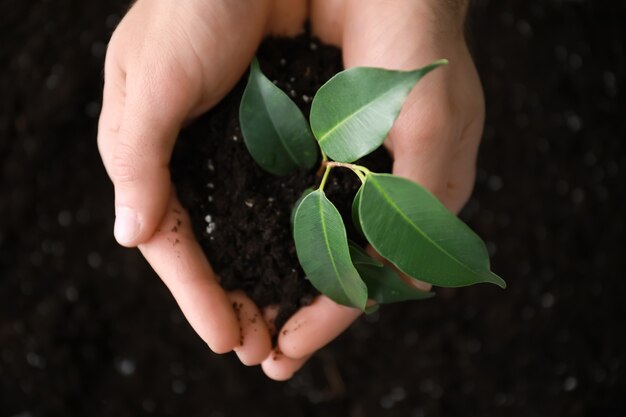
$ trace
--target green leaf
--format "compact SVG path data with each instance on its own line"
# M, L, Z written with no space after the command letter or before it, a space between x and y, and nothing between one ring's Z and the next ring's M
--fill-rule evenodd
M381 268L383 267L383 263L376 260L368 255L359 245L352 241L348 239L349 251L352 262L355 266L362 265L367 265L376 267Z
M410 285L401 279L399 275L388 265L381 267L376 267L369 265L357 265L356 268L367 286L369 298L374 300L381 304L385 304L411 300L419 300L431 298L435 295L433 292L424 292Z
M364 309L367 301L367 288L352 263L349 251L345 227L340 214L333 204L328 200L322 191L316 190L307 195L301 202L296 211L294 223L294 237L298 258L303 269L313 286L321 292L339 304Z
M370 153L382 144L398 115L407 96L419 79L436 67L447 63L447 60L440 60L420 69L412 71L397 71L366 67L354 67L338 73L320 88L314 98L310 114L311 128L323 151L333 160L343 162L352 162Z
M472 230L453 214L448 211L434 196L422 187L406 179L386 174L368 174L364 185L359 207L359 218L366 237L375 250L406 274L418 279L438 286L451 287L465 286L481 282L490 282L504 288L506 284L500 277L490 271L489 257L484 243Z
M264 76L259 67L258 62L255 58L251 65L249 79L240 104L239 115L241 128L245 144L254 160L265 170L275 175L286 175L299 168L311 169L316 162L318 152L316 144L305 118L297 106L287 95Z
M435 293L421 291L405 282L392 268L377 261L369 256L357 245L349 241L350 252L354 265L367 286L368 292L368 297L381 304L412 300L417 300L431 298Z
M358 213L358 209L360 202L361 194L363 187L361 186L355 195L353 202L351 211L352 221L355 227L359 233L363 236L365 236L364 235L360 222Z
M291 211L290 218L290 224L293 226L297 209L304 198L309 194L314 191L314 187L310 187L306 189L305 189L301 195L295 203Z

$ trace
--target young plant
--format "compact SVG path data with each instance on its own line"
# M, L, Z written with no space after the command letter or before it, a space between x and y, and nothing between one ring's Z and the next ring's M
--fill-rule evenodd
M506 283L490 270L489 257L484 243L473 231L440 203L431 193L412 181L388 174L375 173L353 162L377 149L383 142L398 115L407 96L417 82L430 71L448 62L441 60L414 71L397 71L365 67L352 68L338 73L320 88L313 99L309 125L295 103L282 91L263 75L255 58L251 66L249 78L240 106L240 122L245 144L253 158L264 170L277 175L287 175L298 169L312 169L316 163L320 149L322 178L318 187L305 190L292 211L293 231L298 258L306 275L315 288L338 303L365 310L368 298L383 303L426 298L434 294L420 291L402 279L395 269L370 257L363 249L348 239L341 215L323 192L328 178L334 168L344 168L353 171L362 184L355 196L352 209L352 218L356 228L384 259L408 276L437 286L459 287L488 281L504 288Z

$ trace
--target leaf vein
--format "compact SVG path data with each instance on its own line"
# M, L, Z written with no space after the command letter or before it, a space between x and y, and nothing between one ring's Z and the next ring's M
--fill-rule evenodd
M370 101L364 105L359 107L353 112L345 117L336 124L319 138L318 141L320 144L324 142L328 137L328 136L341 127L351 119L357 114L365 110L369 107L375 104L380 100L386 96L395 93L395 89L391 89L375 97L375 99Z
M336 262L333 255L328 238L325 219L323 215L323 208L322 204L323 200L323 196L320 196L320 200L319 209L322 229L325 241L325 246L338 282L346 297L351 301L350 291L347 289L337 268Z
M268 102L265 94L260 94L263 101L265 111L272 125L272 127L278 138L280 144L289 156L291 160L296 166L300 166L298 160L286 144L284 139L280 131L277 127L277 125L274 119L275 114L269 110L270 106ZM284 94L281 90L280 93Z
M397 205L389 196L376 180L371 177L370 179L372 183L381 194L386 202L406 221L410 224L415 231L422 236L429 242L447 256L458 264L463 268L473 273L473 274L480 275L479 272L474 270L462 262L442 247L435 241L433 240L418 227Z
M320 196L319 202L320 224L321 222L323 237L324 235L325 246L328 255L334 270L336 276L339 277L340 275L338 270L330 247L330 243L328 239L326 224L323 214L322 198Z

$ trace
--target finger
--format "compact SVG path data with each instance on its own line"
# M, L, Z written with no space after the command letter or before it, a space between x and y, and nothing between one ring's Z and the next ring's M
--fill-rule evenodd
M296 359L290 358L286 356L277 348L270 351L270 353L267 357L261 364L264 373L270 378L279 381L284 381L290 379L296 371L300 369L310 357L310 355L304 358ZM271 335L275 335L277 332L275 325L275 320L279 312L279 307L275 305L271 305L263 309L263 314Z
M231 301L218 283L215 275L193 234L189 217L173 193L166 210L166 214L159 225L155 234L146 242L139 245L139 249L155 271L159 275L174 297L192 327L214 352L219 353L229 352L240 343L239 323L233 310Z
M346 0L311 0L310 11L311 31L316 36L324 43L336 46L341 48Z
M340 305L325 296L319 295L310 306L303 307L290 318L280 331L278 342L279 350L287 356L296 359L306 357L327 344L344 331L361 314L360 310Z
M269 332L262 315L254 303L241 291L228 293L239 324L240 332L240 344L233 349L243 364L248 366L260 364L270 353L272 346Z
M478 147L482 132L483 121L482 100L477 100L472 105L476 115L468 117L459 110L460 103L452 104L441 90L446 91L445 85L450 83L449 68L443 67L430 74L416 86L409 96L397 120L389 134L387 142L391 147L393 159L393 173L419 183L430 191L453 213L458 213L467 201L473 188Z
M151 236L164 213L170 192L170 178L168 166L174 142L189 106L188 100L193 99L186 90L184 80L180 80L163 64L158 70L158 65L140 65L141 71L124 73L120 67L105 66L105 77L104 98L98 140L99 147L106 169L114 184L116 217L114 233L119 243L125 246L135 246Z
M447 167L452 156L455 141L459 134L456 130L454 123L447 122L442 118L449 113L444 104L434 103L425 106L422 99L429 94L423 86L418 86L409 96L398 118L389 133L387 141L392 144L393 166L392 170L393 174L407 178L420 184L436 195L440 199L444 198L446 194Z
M482 130L482 117L478 117L469 125L465 125L465 117L457 109L438 89L445 90L445 85L449 82L446 71L450 69L444 67L430 74L416 86L409 96L396 122L390 132L387 141L392 147L391 151L394 160L392 173L404 177L418 183L428 189L452 212L457 213L467 201L473 187L478 146Z
M295 36L302 32L307 17L308 7L307 0L274 0L271 11L268 17L267 28L266 32L273 36Z
M276 325L275 320L278 315L279 311L279 307L276 305L271 305L263 308L263 317L269 332L272 337L276 335L277 333Z
M126 75L117 61L114 55L107 53L107 58L105 62L105 74L101 112L99 117L97 141L101 156L105 156L103 152L104 148L104 144L113 141L117 136L121 121L125 103L126 91L125 92Z
M435 55L440 52L436 29L443 33L426 10L430 7L424 2L408 2L404 0L389 0L382 2L364 2L360 0L345 0L344 11L342 41L344 63L346 67L359 66L365 65L395 69L411 70L416 68L415 60L424 59L426 64L443 57Z
M270 378L277 381L285 381L291 378L306 362L311 356L311 355L296 359L290 358L286 356L277 350L274 350L270 352L270 355L260 364L265 374Z

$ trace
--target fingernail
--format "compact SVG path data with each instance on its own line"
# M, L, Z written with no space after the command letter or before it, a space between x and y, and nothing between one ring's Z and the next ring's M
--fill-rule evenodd
M116 207L116 216L114 228L114 235L119 244L127 246L132 244L140 231L140 227L138 218L134 210L124 206Z

